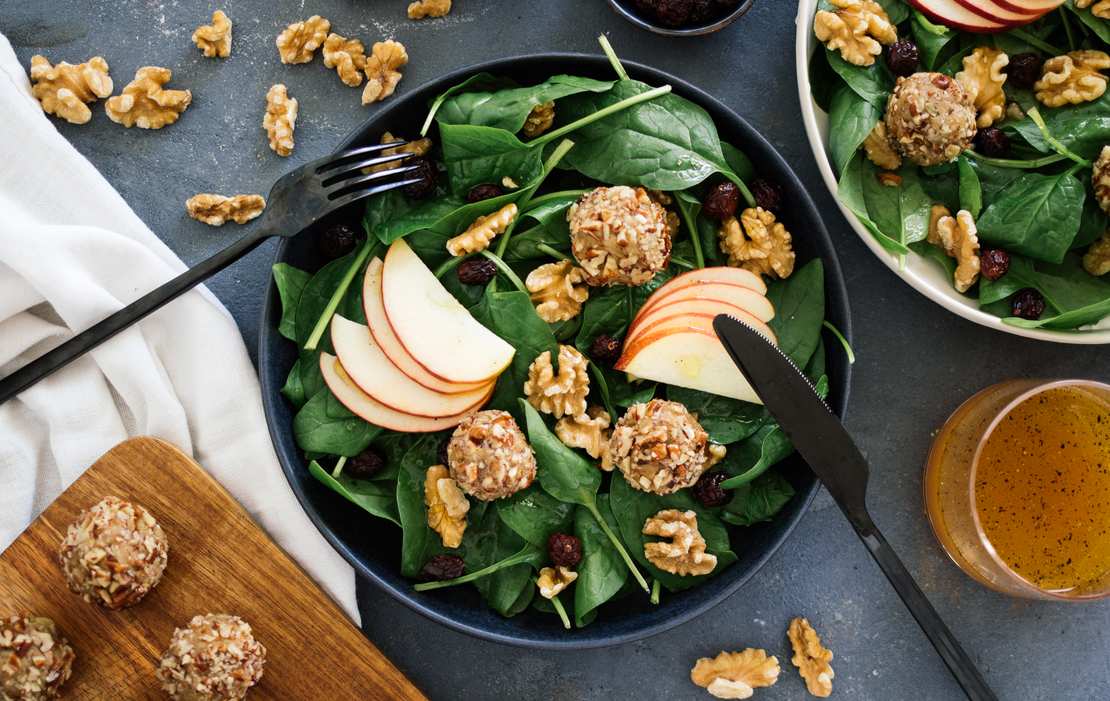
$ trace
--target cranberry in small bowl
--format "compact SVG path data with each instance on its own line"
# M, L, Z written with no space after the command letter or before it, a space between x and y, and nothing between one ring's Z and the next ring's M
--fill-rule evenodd
M634 24L649 31L666 36L697 36L719 31L741 17L750 9L754 0L609 0L609 4L615 12Z

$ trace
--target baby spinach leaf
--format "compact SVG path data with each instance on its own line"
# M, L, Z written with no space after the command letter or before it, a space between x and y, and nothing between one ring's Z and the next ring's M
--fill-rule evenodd
M769 418L767 411L760 405L675 386L667 386L667 399L681 403L698 416L699 422L708 433L711 441L725 445L743 440L757 431Z
M808 64L808 70L811 87L811 93L818 107L826 112L830 112L833 95L846 84L831 67L823 51L814 51L810 57Z
M855 215L857 219L885 249L893 253L905 254L910 250L906 245L884 233L870 217L864 190L864 184L868 178L874 178L873 166L860 152L856 152L849 161L840 177L837 194L841 202Z
M795 490L787 480L776 472L767 472L752 482L735 490L732 498L720 515L723 520L736 526L749 526L759 522L770 521L789 501L795 495Z
M825 312L824 273L821 258L815 258L784 280L777 280L768 285L767 296L774 306L775 315L769 324L777 337L779 348L800 367L804 367L819 343Z
M1093 8L1080 9L1072 2L1065 2L1064 6L1078 17L1082 23L1094 33L1103 43L1110 44L1110 22L1093 14Z
M471 311L474 318L503 339L514 346L516 353L508 369L499 378L493 395L485 407L510 411L519 421L522 417L516 399L523 396L523 387L528 375L528 368L535 358L546 351L551 351L553 359L558 356L558 344L548 324L538 316L528 294L519 291L497 292L488 287L482 299Z
M998 194L1023 174L1023 170L1015 168L1005 168L985 163L972 159L968 159L969 164L974 169L981 188L984 201L989 202L997 198Z
M870 67L863 67L852 64L843 59L838 52L825 49L825 55L830 66L844 81L855 92L864 100L870 103L880 111L885 110L885 106L893 86L893 77L887 69L883 61L875 61Z
M1079 231L1072 245L1073 250L1080 247L1085 248L1101 237L1104 232L1110 229L1110 218L1100 206L1096 197L1087 197L1084 202L1083 210L1081 215ZM1085 181L1085 187L1090 183Z
M514 133L519 132L533 108L540 104L584 92L606 92L613 86L614 81L602 81L571 75L556 75L537 85L481 91L462 91L444 101L437 112L436 119L440 124L466 124L493 127Z
M281 394L295 407L300 408L307 400L304 386L301 379L301 362L299 358L293 365L281 390Z
M980 304L986 305L1005 299L1018 290L1031 287L1041 292L1049 307L1039 320L1007 318L1006 323L1027 328L1072 329L1095 322L1110 314L1110 281L1087 274L1083 268L1079 254L1069 253L1061 264L1034 261L1014 255L1008 272L997 281L984 280L981 285Z
M961 155L958 160L959 186L959 194L960 208L969 212L973 218L978 219L983 206L983 190L976 171L972 166L966 156Z
M534 182L541 176L543 169L543 154L541 148L530 148L510 132L492 127L457 124L440 124L441 144L451 190L456 197L463 198L473 186L486 183L499 183L508 176L518 183L525 184Z
M486 72L480 72L449 88L434 99L431 103L420 133L422 137L427 135L432 123L443 103L453 96L470 90L477 91L491 91L506 88L516 87L517 83L509 79L492 75Z
M603 334L616 338L622 337L638 311L652 293L672 277L671 273L665 270L659 273L647 284L637 287L618 285L602 288L593 288L589 298L583 307L581 328L576 341L577 348L585 353L596 338Z
M890 186L881 181L878 168L868 162L867 176L863 182L863 191L870 218L884 234L905 246L927 237L932 198L927 194L921 184L917 169L911 165L905 165L897 172L901 182L896 186Z
M541 548L546 548L548 538L555 532L567 533L569 530L575 508L573 504L562 502L534 486L498 502L498 512L502 521L527 542Z
M480 522L468 528L464 536L464 560L470 577L488 605L507 617L522 611L531 602L530 590L534 588L531 579L532 569L543 561L543 549L526 542L500 518L498 504L488 506ZM462 577L452 582L465 583ZM526 594L530 596L521 604L521 600Z
M541 259L550 259L550 254L537 247L542 244L560 252L569 253L571 245L566 211L581 195L576 191L571 191L561 196L547 200L521 214L521 222L517 227L518 233L514 233L504 259L508 262L517 262ZM534 221L535 225L523 230L524 221Z
M886 13L891 24L897 25L900 24L910 16L910 7L902 0L876 0Z
M382 429L367 422L350 412L325 388L316 393L295 415L293 425L296 442L305 451L352 457L366 449Z
M444 551L439 536L428 526L424 498L424 486L426 467L435 463L437 444L434 436L422 436L407 446L400 460L397 478L396 499L398 513L402 529L401 568L402 576L416 577L429 558Z
M980 240L997 245L1013 253L1018 253L1049 262L1061 262L1078 234L1085 195L1082 183L1072 175L1070 170L1055 174L1027 173L1018 178L998 193L996 198L986 207L977 223Z
M301 294L311 277L309 273L294 267L286 263L282 262L274 265L272 269L274 279L282 306L282 314L279 322L278 329L280 334L291 341L298 342L296 321L298 305Z
M740 149L725 141L721 141L721 146L725 161L728 166L737 177L744 181L749 181L755 177L755 169L754 165L748 156Z
M720 465L731 477L721 484L725 489L734 489L749 483L764 473L771 467L793 453L793 446L779 425L773 421L769 421L748 439L730 449Z
M365 254L361 246L347 255L327 263L308 280L299 295L296 314L295 339L301 346L305 343L324 314L332 298L351 267ZM361 297L361 284L351 284L345 297ZM321 341L321 347L330 349L330 340L325 332ZM350 303L342 307L354 306Z
M391 521L399 526L401 525L400 518L397 509L396 490L393 484L389 482L362 480L353 479L343 474L336 478L319 465L314 459L309 465L309 472L315 479L372 515Z
M882 118L883 114L882 109L867 101L845 84L832 95L829 116L829 149L833 164L838 172L843 172L848 163L866 138Z
M1103 146L1110 141L1110 91L1095 101L1076 106L1069 105L1057 108L1039 108L1049 132L1067 148L1084 158L1091 159L1096 157ZM1027 118L1012 125L1029 143L1042 152L1047 153L1053 150L1045 141L1043 136L1032 119ZM1102 22L1109 26L1110 22Z
M958 36L956 32L944 26L932 22L922 14L915 10L913 14L913 20L910 25L912 35L921 55L921 63L926 70L933 70L946 47Z
M616 595L624 585L628 577L628 571L618 553L587 509L578 506L574 514L574 533L582 543L582 560L577 569L579 575L574 587L574 610L576 626L580 628L589 622L589 614ZM612 531L619 532L619 526L612 514L608 495L603 494L598 497L598 509Z

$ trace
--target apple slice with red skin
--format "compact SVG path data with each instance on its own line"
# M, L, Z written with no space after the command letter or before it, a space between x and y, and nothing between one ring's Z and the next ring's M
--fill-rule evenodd
M428 418L437 418L456 415L479 406L489 394L493 383L460 394L441 394L418 384L394 366L374 340L367 327L338 315L333 316L330 328L332 343L342 366L349 376L361 390L382 404L400 412Z
M993 21L985 18L961 5L957 0L909 0L910 4L926 15L932 20L954 29L976 33L994 33L1003 31L1009 28L1009 24Z
M967 9L985 19L1012 27L1018 26L1032 22L1042 15L1038 12L1018 11L1006 8L996 3L992 0L957 0L958 3Z
M476 388L485 386L487 382L467 383L456 383L443 380L431 374L412 358L393 332L386 316L381 296L381 274L383 263L380 258L375 258L368 264L363 283L363 306L370 332L377 344L392 363L403 373L425 388L444 394L459 394L469 392Z
M398 239L391 244L383 262L381 277L381 296L386 318L395 335L411 357L428 372L439 379L456 383L482 383L494 379L509 365L515 353L515 348L474 319L466 308L449 292L403 239Z
M1064 4L1068 0L991 0L996 4L1014 11L1026 11L1034 13L1041 13L1037 16L1042 16Z
M661 314L653 316L642 324L637 330L635 336L629 336L625 341L625 345L635 344L639 338L649 335L653 335L662 330L679 330L684 327L714 333L712 326L713 319L720 314L726 314L735 318L754 328L777 344L777 338L771 328L744 310L729 306L721 305L714 313L700 312L686 312L669 316Z
M650 295L640 309L640 313L645 313L662 300L688 286L706 284L731 284L749 289L761 295L765 295L767 291L766 285L760 276L740 268L718 266L689 271L681 274L670 280Z
M419 417L397 411L380 403L362 391L350 378L336 357L326 353L320 353L320 367L325 383L336 398L350 411L371 424L391 430L409 433L428 433L441 431L455 427L467 416L476 410L471 410L455 416L436 418Z
M665 311L669 315L674 314L676 309L692 309L686 302L694 300L701 300L718 305L741 308L762 322L769 322L774 316L774 307L765 296L746 288L730 284L714 283L700 283L685 286L649 308L642 308L629 327L626 337L632 337L648 317Z
M667 329L646 335L624 349L623 354L614 367L634 377L687 388L759 404L763 404L752 387L733 362L715 333L692 328L681 330Z

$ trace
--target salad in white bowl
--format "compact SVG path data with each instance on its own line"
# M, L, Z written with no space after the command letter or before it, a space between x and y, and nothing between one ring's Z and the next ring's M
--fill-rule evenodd
M1110 2L1071 0L801 0L798 18L797 62L803 118L820 170L846 217L870 248L907 282L942 306L977 323L1020 335L1067 343L1110 343L1110 95L1106 91L1110 65Z

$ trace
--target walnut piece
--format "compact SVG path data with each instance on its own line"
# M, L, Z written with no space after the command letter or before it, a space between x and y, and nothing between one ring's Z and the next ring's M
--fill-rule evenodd
M559 440L569 447L582 449L594 459L602 459L608 448L611 418L608 413L598 406L588 407L586 414L574 416L565 416L557 421L554 428L555 433ZM611 471L615 465L608 461L607 471Z
M555 118L555 105L554 101L548 101L534 106L526 119L522 128L523 135L528 138L533 138L538 136L550 129L554 122Z
M699 658L690 673L692 682L704 688L714 697L726 699L746 699L752 696L755 688L770 687L776 683L781 670L777 658L766 654L762 649L748 648L740 652L727 652L723 651L714 658Z
M460 546L467 526L467 514L471 505L454 479L450 477L448 469L442 465L433 465L427 469L424 488L424 499L428 526L440 536L443 546L447 548L456 548Z
M540 570L537 580L537 586L542 597L551 600L577 579L578 574L567 567L560 566L556 568L546 566Z
M213 12L211 25L202 25L197 28L192 35L192 41L202 51L204 56L211 58L215 57L224 58L230 56L232 40L232 22L222 10L217 10Z
M410 3L407 9L407 15L409 19L416 20L427 18L437 18L445 16L449 13L452 7L452 0L417 0Z
M706 552L707 543L698 530L697 517L694 511L689 510L684 512L674 509L667 509L659 512L646 520L642 530L642 534L657 536L670 539L670 541L650 542L644 543L644 556L654 565L662 570L679 576L706 575L713 571L717 563L716 556Z
M365 47L359 39L348 39L332 32L323 43L323 61L326 68L335 68L342 82L351 87L358 87L362 82L362 72L366 66Z
M265 208L266 202L262 195L254 194L240 194L229 196L207 193L200 193L186 200L186 210L190 217L211 226L220 226L229 221L234 221L239 224L243 224L259 216Z
M969 96L978 113L977 126L981 129L990 126L1004 117L1006 105L1006 99L1003 86L1007 78L1004 68L1009 64L1009 57L1003 52L997 49L986 47L979 47L963 59L963 70L956 74L955 78Z
M91 110L86 104L109 96L113 89L113 82L109 74L109 66L103 57L95 56L83 63L75 65L60 61L55 67L42 55L34 55L30 64L30 77L32 84L32 94L39 102L44 112L58 116L73 124L86 124L91 118Z
M268 134L270 147L277 155L285 157L292 153L294 146L293 134L298 114L298 101L294 98L290 97L284 84L279 83L272 86L266 94L267 105L263 121L263 127Z
M795 262L795 254L792 248L792 237L783 224L777 222L774 214L760 207L745 209L738 220L733 216L723 221L718 233L721 251L727 255L730 266L743 268L757 274L786 279L792 274Z
M524 384L523 391L529 403L540 412L551 414L557 419L565 416L576 417L586 413L589 388L588 361L577 349L568 345L560 345L558 356L558 370L557 375L552 362L551 351L546 351L536 357L529 367L528 378Z
M653 399L646 403L633 404L617 422L611 434L609 446L603 454L602 470L610 470L615 463L629 484L638 490L663 495L692 486L702 474L710 460L708 435L692 413L681 403L658 399Z
M820 638L807 619L799 617L792 620L787 631L794 653L791 662L798 668L810 694L816 697L829 697L832 691L832 681L835 675L830 663L834 654L822 645Z
M584 270L575 266L569 259L539 266L528 274L525 283L540 318L549 323L561 322L574 318L581 312L583 303L589 298L589 287L585 281Z
M1092 185L1097 202L1105 213L1110 214L1110 144L1103 147L1092 169Z
M903 163L901 157L891 144L883 121L879 121L865 139L862 144L868 159L877 166L885 170L892 171L899 169Z
M367 83L362 94L362 104L366 105L383 100L393 94L402 77L399 69L408 63L408 57L405 47L399 42L392 40L384 42L376 42L372 48L371 56L367 58L365 69Z
M930 224L928 235L929 242L942 248L947 255L955 259L958 263L954 276L954 285L958 292L966 292L978 278L980 269L979 246L976 226L972 215L966 210L960 210L954 218L943 205L934 205L931 211Z
M536 476L537 467L533 452L525 436L510 413L500 410L483 410L467 417L456 428L449 441L447 450L450 473L464 492L482 501L489 501L507 497L531 485Z
M857 66L870 66L881 53L882 46L894 43L897 39L897 31L882 6L873 0L829 0L838 9L834 12L817 11L814 22L814 30L817 37L830 50L839 50L843 59Z
M1075 0L1075 7L1082 9L1090 8L1092 15L1099 18L1106 19L1110 19L1110 0Z
M1082 262L1084 269L1090 274L1097 277L1110 273L1110 230L1106 230L1100 239L1094 242L1089 248L1083 257Z
M424 156L430 151L433 144L431 139L426 137L413 141L408 141L403 145L383 150L378 156L384 157L389 156L411 154L415 156ZM363 168L362 173L368 174L382 171L402 165L399 159ZM380 144L386 144L404 140L387 131L381 135Z
M125 86L121 94L108 98L105 103L106 113L111 120L127 127L137 126L144 129L159 129L175 122L191 103L191 92L187 90L168 90L163 87L172 78L172 70L160 67L148 66L138 70L133 81Z
M1095 50L1080 50L1052 58L1045 62L1041 79L1034 84L1035 97L1043 104L1049 107L1058 107L1069 104L1076 105L1096 100L1105 93L1107 85L1107 77L1100 72L1110 68L1110 55L1104 52Z
M315 52L324 42L330 30L330 22L318 15L314 15L306 20L292 23L278 35L275 41L282 64L297 64L308 63L313 59Z
M516 203L509 203L491 214L480 216L463 232L447 241L446 247L451 256L459 256L479 252L486 249L494 238L505 231L516 218L518 211Z
M668 262L672 241L665 208L653 200L645 188L624 186L597 187L584 195L568 209L567 215L572 245L572 254L585 273L587 283L593 286L625 285L638 286L649 282Z

